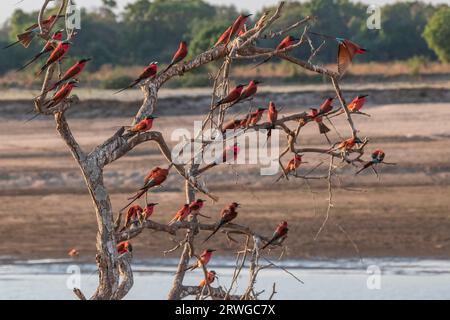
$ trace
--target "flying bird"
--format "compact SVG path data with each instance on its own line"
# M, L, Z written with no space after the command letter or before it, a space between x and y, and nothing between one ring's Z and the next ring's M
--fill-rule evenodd
M84 70L87 63L88 62L92 60L91 58L84 58L86 59L82 59L75 63L72 67L68 69L61 79L51 86L46 92L52 91L63 83L78 76Z
M248 19L252 14L247 14L249 15L239 15L239 16L235 21L232 26L227 40L226 43L227 44L231 41L232 37L238 34L244 27Z
M232 103L238 100L240 97L244 87L244 85L240 84L237 86L229 92L227 96L223 98L216 103L215 107L217 107L223 104Z
M40 29L39 24L36 23L26 29L24 33L17 35L17 41L10 44L2 49L6 49L15 45L19 43L21 43L23 47L28 48L34 37L40 33ZM46 31L50 31L49 29L53 26L55 21L61 17L64 17L64 15L56 16L58 15L52 15L47 19L42 21L42 26L45 32Z
M142 216L143 211L142 207L138 205L133 205L135 206L132 206L128 209L123 228L119 231L122 232L127 229L134 223L135 223L141 219L141 214Z
M166 169L158 167L153 168L145 178L144 181L144 186L138 190L138 192L132 197L127 199L132 201L119 211L123 211L149 191L151 188L156 187L162 184L167 178L172 164Z
M123 88L113 94L117 94L126 90L134 87L144 80L149 79L153 77L157 74L158 68L157 66L158 62L151 62L144 70L139 76L137 79L136 79L130 84L127 87Z
M67 53L69 51L71 44L69 41L62 41L64 42L60 42L52 52L50 56L44 65L42 66L37 74L37 76L41 75L50 65L61 60Z
M276 51L278 51L286 49L292 46L298 41L301 40L292 36L287 36L280 42L276 48ZM266 63L272 59L273 57L274 56L270 56L264 60L253 67L252 69L256 68Z
M165 72L171 68L171 67L185 59L188 54L187 42L183 41L181 42L180 42L178 50L177 50L172 59L171 62L164 71Z
M148 115L150 116L147 116L142 120L134 126L128 130L129 132L137 134L143 133L152 129L154 119L158 118L152 115Z
M363 166L360 170L356 172L356 176L357 175L368 168L383 162L385 157L385 153L382 150L378 149L374 151L371 156L372 159Z
M212 257L213 252L217 250L211 249L207 249L203 251L204 252L200 255L200 259L196 259L198 260L191 266L185 269L184 271L191 271L199 267L202 267L202 263L205 267L208 264Z
M354 99L348 106L348 110L351 112L359 112L365 104L366 100L365 98L369 96L367 95L361 95L354 98Z
M117 246L117 250L120 256L121 255L127 253L131 253L133 249L131 243L128 241L122 241L124 242L120 242Z
M286 221L282 221L279 225L274 232L272 238L260 249L263 250L270 245L275 243L284 241L286 239L288 232L287 223Z
M199 287L203 288L206 284L212 284L214 281L216 277L216 272L213 270L212 270L207 273L207 283L205 279L202 279L200 283L199 282Z
M179 210L168 224L169 226L176 222L180 222L185 220L185 218L189 215L191 211L190 206L189 204L184 204L182 208Z
M61 41L62 39L63 33L62 31L58 31L53 34L51 39L47 41L43 49L30 60L20 68L16 71L21 71L23 70L30 65L40 58L41 56L54 50L56 46L57 41Z
M235 219L239 213L235 210L238 208L239 204L235 202L234 202L222 210L221 214L221 218L213 231L203 242L204 243L208 241L221 227Z

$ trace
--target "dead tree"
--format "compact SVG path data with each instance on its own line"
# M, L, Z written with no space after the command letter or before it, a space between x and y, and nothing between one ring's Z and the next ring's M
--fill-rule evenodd
M176 171L185 181L186 202L191 203L198 192L216 201L217 197L209 191L201 179L205 172L199 173L199 165L192 161L180 164L175 161L161 132L152 131L137 135L127 133L123 127L116 132L107 140L90 151L83 150L73 135L64 113L79 101L75 95L49 110L43 107L51 80L57 77L58 64L53 64L46 72L41 94L35 101L35 109L38 114L55 117L57 131L66 144L79 167L94 205L98 226L96 247L97 251L96 260L99 272L99 285L91 299L123 299L133 285L130 253L119 256L116 247L118 242L135 238L147 229L162 231L172 236L179 230L186 230L185 238L172 251L181 249L181 255L172 287L168 295L168 299L181 299L189 295L196 295L200 300L208 297L215 299L257 299L260 293L255 291L254 285L259 271L276 265L260 257L259 247L262 241L268 241L266 237L257 233L249 227L230 223L225 226L222 231L232 241L236 241L235 236L244 237L243 248L237 255L236 268L230 288L212 288L209 284L203 288L183 285L185 270L191 258L198 256L194 244L194 239L200 230L213 230L215 224L201 224L195 216L189 221L176 223L170 226L159 224L152 221L146 221L138 228L119 232L108 192L103 181L103 172L105 167L124 156L140 144L152 142L157 146L169 164L173 164ZM157 111L158 92L168 81L212 62L223 61L215 76L210 111L203 120L203 129L221 130L230 107L226 105L215 108L215 102L227 94L229 86L229 72L235 60L251 60L276 56L297 66L328 78L332 84L341 105L339 109L326 115L330 117L342 114L346 117L349 128L349 137L356 138L358 132L339 85L340 74L311 62L323 46L314 49L308 31L314 18L309 16L282 30L276 31L271 30L272 26L283 14L284 2L280 2L277 8L264 23L249 29L226 46L221 45L205 51L189 61L177 65L144 82L141 86L143 101L132 122L132 126ZM297 154L315 153L329 155L330 161L328 175L324 177L315 177L308 175L294 177L305 179L323 178L328 180L330 196L329 210L331 206L331 178L336 168L332 160L339 157L346 164L360 163L368 138L358 147L344 153L329 148L311 148L298 145L297 141L301 129L314 120L305 112L283 116L275 122L275 127L286 134L287 146L279 156L281 169L281 158L288 153ZM280 37L291 32L302 33L301 39L289 49L277 50L258 47L257 43L259 39ZM240 295L230 294L246 261L249 263L250 276L247 289ZM290 56L288 51L304 45L311 47L311 55L305 60ZM38 17L42 38L47 40L50 30L42 30L42 20L47 6L52 0L45 0ZM234 138L249 130L271 129L271 123L262 123L236 132ZM61 0L60 13L64 10L68 0ZM74 290L79 299L86 299L80 290ZM206 139L202 143L204 148L214 142ZM72 36L74 30L68 30L68 37ZM203 139L203 133L194 139ZM274 285L271 297L276 293ZM349 157L355 153L357 157Z

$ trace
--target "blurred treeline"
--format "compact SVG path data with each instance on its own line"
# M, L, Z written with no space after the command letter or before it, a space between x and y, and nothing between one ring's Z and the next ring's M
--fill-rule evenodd
M68 60L83 57L91 57L95 59L89 66L89 71L97 71L104 65L116 66L145 65L154 60L164 63L170 60L173 53L182 39L188 41L191 56L196 54L212 46L223 31L232 23L239 13L234 6L215 6L201 0L138 0L126 6L122 12L117 13L115 0L103 0L103 6L95 11L81 10L81 29L76 38ZM357 3L346 0L311 0L307 2L291 2L286 6L285 13L273 28L286 26L308 15L317 16L313 30L324 34L351 39L369 50L369 54L359 57L357 62L405 60L420 57L428 61L437 60L438 56L429 47L424 37L424 31L432 16L438 11L448 7L444 5L435 6L419 2L401 2L383 6L381 10L381 30L369 30L366 25L369 15L366 4ZM19 45L7 50L0 50L0 74L16 69L42 48L42 41L35 41L27 51ZM4 46L15 39L15 35L36 21L37 12L26 13L18 8L0 30L0 47ZM318 62L328 63L336 61L336 46L330 43L319 53ZM254 12L249 27L267 10L274 10L274 7L262 8L260 12ZM260 42L260 46L273 47L282 39ZM309 46L292 53L304 57L309 53ZM319 44L323 40L317 37L313 39Z

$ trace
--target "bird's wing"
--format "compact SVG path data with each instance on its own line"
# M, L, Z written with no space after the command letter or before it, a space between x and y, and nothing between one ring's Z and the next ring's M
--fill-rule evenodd
M341 76L345 73L352 61L352 56L347 47L343 44L339 44L338 59L338 72Z

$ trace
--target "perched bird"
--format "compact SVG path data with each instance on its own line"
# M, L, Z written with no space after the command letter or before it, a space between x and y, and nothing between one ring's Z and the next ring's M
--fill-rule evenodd
M225 124L224 124L222 128L222 132L224 133L228 130L236 130L236 129L241 127L241 125L242 119L234 119L232 120L231 120Z
M153 77L157 74L158 68L157 66L158 62L151 62L144 70L139 76L138 78L134 80L131 84L124 88L123 88L113 94L117 94L126 90L134 87L144 80L149 79Z
M333 150L340 150L341 152L345 152L351 150L357 144L363 142L358 138L356 138L352 137L341 142L336 148L332 149Z
M201 199L198 199L194 201L189 205L190 214L196 214L203 208L205 200Z
M323 117L320 112L316 109L314 108L310 108L311 112L310 117L312 119L318 124L319 130L321 134L325 134L329 132L330 130L323 122Z
M270 245L275 243L281 240L282 242L287 236L288 232L287 223L286 221L282 221L276 229L271 239L260 249L263 250Z
M352 112L359 112L360 110L364 105L366 101L366 99L365 98L369 96L367 95L359 95L361 96L357 96L348 106L349 111Z
M264 111L265 113L266 108L258 108L256 111L250 114L246 123L247 126L253 125L257 125L257 124L262 118Z
M156 167L150 171L148 175L145 177L144 181L144 185L141 189L140 187L139 191L132 197L128 199L132 201L119 211L122 211L128 207L145 194L152 188L160 185L167 179L172 163L167 169L159 168L161 167Z
M255 25L255 29L259 30L264 27L268 19L269 15L269 11L265 11L261 17L260 18Z
M57 42L62 40L63 33L60 29L60 31L55 32L50 40L48 40L42 50L37 54L30 60L20 68L16 71L20 71L24 69L33 63L37 60L43 55L48 53L54 50L56 46Z
M231 41L232 37L240 33L240 32L244 27L248 19L252 14L248 14L250 15L239 15L239 17L237 18L232 26L227 40L226 43L227 44Z
M296 154L288 163L284 169L283 167L284 174L281 174L275 182L277 182L289 174L296 171L300 166L303 162L304 163L302 160L302 155L298 154Z
M73 258L78 257L79 255L79 251L77 249L73 248L74 249L71 249L68 253L69 256Z
M120 256L121 255L125 253L131 253L133 249L131 243L128 241L122 241L124 242L120 242L117 246L117 250Z
M319 111L319 115L323 115L329 113L333 108L332 104L335 98L332 98L330 97L326 99L320 107Z
M238 100L240 97L244 87L244 85L240 84L237 86L229 92L227 96L223 98L216 103L215 107L217 107L223 104L232 103Z
M240 150L239 144L237 143L236 143L232 146L227 146L223 151L222 155L216 158L213 162L198 170L198 174L200 174L220 164L225 163L230 160L231 157L233 157L234 161L236 160Z
M273 128L274 130L275 128L275 122L277 121L278 117L278 110L277 110L274 102L272 101L270 101L268 111L268 121L271 125L272 126L268 129L267 136L267 141L271 136Z
M215 44L214 47L216 47L221 44L226 44L227 41L231 32L232 26L229 26L226 30L220 37Z
M222 226L230 222L236 218L238 214L239 213L235 210L238 208L239 204L235 202L234 202L222 210L221 215L221 219L220 219L212 233L205 239L203 243L204 243L210 239Z
M276 50L277 51L283 50L288 48L295 44L296 42L300 40L301 39L295 38L292 36L287 36L277 45ZM256 68L266 63L272 59L273 57L274 56L270 56L264 60L253 67L252 69Z
M191 211L190 206L189 204L184 204L182 208L178 211L172 219L173 220L169 221L168 225L171 225L176 222L183 221L184 221L186 217L190 214Z
M231 105L233 105L239 102L250 98L257 93L258 88L258 84L262 83L262 82L255 80L251 80L247 86L244 90L242 90L240 97Z
M41 75L50 65L61 60L67 53L69 51L71 44L69 41L64 41L59 43L57 47L53 50L45 64L42 66L37 74L37 76Z
M132 206L128 209L123 228L119 231L122 232L127 229L134 223L135 223L140 220L141 214L142 216L143 211L142 207L138 205L133 205L135 206Z
M212 257L213 252L217 250L211 249L207 249L200 255L200 259L199 259L191 266L185 269L184 271L188 271L189 270L191 271L199 267L202 267L202 263L205 267L207 265Z
M383 162L385 157L385 153L382 150L378 149L374 151L371 156L372 159L363 166L360 170L356 172L356 175L360 173L366 169L375 165Z
M68 69L61 79L51 86L46 92L52 91L63 83L78 76L84 69L87 63L88 62L92 60L91 58L84 58L86 59L82 59L75 63L72 67Z
M171 68L174 65L180 62L185 59L188 54L187 43L184 41L182 41L179 46L178 50L177 51L174 55L171 62L164 71L165 72Z
M128 130L129 132L137 134L143 133L152 129L154 119L158 118L152 115L149 115L142 120L133 127Z
M40 33L40 29L39 24L36 23L26 29L24 33L17 35L17 41L8 45L2 49L6 49L20 43L24 46L22 47L28 48L31 42L34 38L34 37ZM64 15L56 16L58 15L51 15L50 17L45 20L42 21L42 26L45 32L46 31L50 31L49 29L54 25L55 21L61 17L64 17Z
M77 87L78 80L71 80L65 84L55 93L51 99L46 102L45 102L43 106L48 109L56 106L65 100L70 94L74 87Z
M144 209L142 215L142 221L148 221L150 217L151 217L154 212L155 206L159 204L157 203L148 203Z
M203 278L199 284L199 287L203 288L206 284L212 284L214 281L216 277L216 272L213 270L212 270L207 273L207 281L204 279Z

